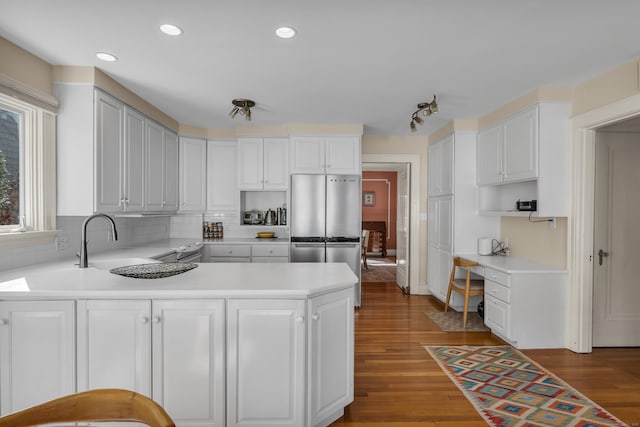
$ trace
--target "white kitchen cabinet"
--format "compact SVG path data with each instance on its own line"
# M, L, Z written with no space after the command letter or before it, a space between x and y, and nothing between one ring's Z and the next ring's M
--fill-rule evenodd
M96 202L95 211L104 212L139 211L144 210L145 180L145 117L116 99L100 91L95 91L95 109L96 183Z
M211 244L207 245L208 249L205 253L208 253L208 258L207 262L220 262L247 263L251 262L251 245L247 244Z
M289 245L281 244L256 244L251 246L251 262L253 263L257 262L274 263L284 262L285 263L289 261Z
M163 407L180 427L187 426L225 426L225 307L224 300L154 300L152 303L153 399Z
M75 301L1 301L0 306L0 416L23 409L65 395L75 393Z
M151 382L151 300L79 300L77 304L77 334L78 392L98 388L119 388L128 389L152 397Z
M203 139L181 137L179 145L180 149L179 192L180 203L179 210L185 212L203 212L206 208L206 164L207 160L206 151L206 141Z
M558 272L539 272L535 273L515 271L511 273L507 273L488 267L484 267L484 275L485 289L484 297L485 305L485 324L497 335L516 348L565 348L564 336L566 289L566 274Z
M227 316L227 426L303 426L305 417L305 334L305 300L228 300Z
M437 298L445 302L454 253L477 253L477 238L482 237L499 237L499 218L495 217L477 215L476 156L476 133L469 131L453 131L455 132L430 145L429 172L429 186L427 219L428 223L427 284L429 291ZM463 306L463 299L460 295L453 293L450 303L455 310L461 310ZM471 306L475 307L480 298L476 297L471 300ZM435 147L435 154L432 158L431 147ZM439 167L443 162L445 166ZM432 185L432 180L437 183Z
M354 375L353 304L353 291L348 289L343 291L312 298L308 303L308 315L310 319L308 323L308 381L307 426L328 425L344 414L344 407L353 401L354 386L353 381Z
M148 119L146 123L146 153L147 157L146 168L147 173L146 178L147 187L145 209L149 211L177 211L178 207L178 140L176 134L167 130L162 126Z
M241 190L286 190L288 187L288 172L289 166L288 162L289 146L289 142L288 138L246 138L238 138L238 166L239 186Z
M429 197L435 197L445 195L453 194L453 177L454 163L453 150L454 146L453 141L453 134L428 146L428 191Z
M322 174L326 173L339 174L361 174L361 145L359 136L300 136L292 137L290 147L291 173L312 173Z
M239 189L237 183L237 175L236 171L237 159L237 143L234 141L221 141L207 140L207 164L206 171L207 181L206 185L207 197L207 211L227 211L238 212L239 208Z
M516 201L537 200L537 209L536 216L566 216L568 212L568 122L570 114L570 104L543 102L521 111L492 126L479 131L477 142L477 158L478 208L480 213L503 215L529 215L529 212L514 212Z

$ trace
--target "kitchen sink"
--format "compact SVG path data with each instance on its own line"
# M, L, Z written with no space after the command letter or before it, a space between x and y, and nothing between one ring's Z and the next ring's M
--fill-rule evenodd
M194 263L189 263L173 262L171 263L152 263L129 265L109 269L110 273L132 278L149 279L155 279L168 277L184 273L199 266Z

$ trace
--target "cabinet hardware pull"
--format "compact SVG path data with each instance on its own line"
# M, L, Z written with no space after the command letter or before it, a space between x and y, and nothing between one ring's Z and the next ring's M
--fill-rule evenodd
M147 316L141 316L141 323L144 324L148 323L149 319Z
M295 322L300 324L304 322L304 317L302 316L297 316L295 320L295 321L297 321Z
M319 316L320 318L319 313L318 315L317 313L313 315L312 318L315 321L319 320Z
M3 326L8 324L9 323L7 319L0 319L0 326Z
M159 316L155 316L152 318L152 322L157 324L161 322L161 317Z

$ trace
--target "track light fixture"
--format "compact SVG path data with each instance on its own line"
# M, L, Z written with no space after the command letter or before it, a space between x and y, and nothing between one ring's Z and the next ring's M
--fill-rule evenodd
M411 117L410 128L413 133L417 130L416 123L421 125L425 122L420 116L420 112L426 117L430 116L438 112L438 107L436 99L435 93L432 102L428 102L422 103L417 104L417 110L413 113Z
M247 99L232 99L232 104L234 105L233 109L229 113L230 118L235 118L237 114L244 115L247 121L251 121L251 112L250 108L255 106L255 102L251 100Z

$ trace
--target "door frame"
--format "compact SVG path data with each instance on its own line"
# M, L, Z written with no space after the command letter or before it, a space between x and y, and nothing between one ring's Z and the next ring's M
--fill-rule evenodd
M597 128L640 115L640 93L573 117L571 121L571 135L569 161L570 175L570 216L568 220L568 253L569 281L566 325L566 345L571 351L587 353L592 351L593 299L593 264L595 189L595 138Z
M409 294L427 294L426 284L423 285L419 283L420 257L420 236L421 236L419 219L420 211L420 156L416 154L366 154L362 153L361 163L407 163L411 164L409 177L410 195L411 199L409 211L410 215L409 232Z

